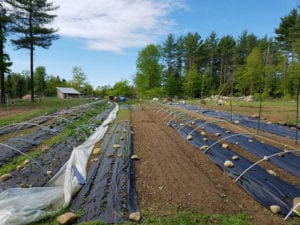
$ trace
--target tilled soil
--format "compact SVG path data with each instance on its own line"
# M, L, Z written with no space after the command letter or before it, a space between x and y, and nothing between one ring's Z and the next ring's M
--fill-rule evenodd
M137 110L132 112L131 120L133 125L134 135L134 145L135 153L142 159L136 162L136 186L138 193L140 206L142 210L149 211L158 216L174 214L186 210L194 210L211 215L218 214L234 215L238 213L245 213L249 216L250 220L258 224L270 225L279 224L289 224L283 221L283 216L275 215L255 201L247 194L203 154L193 147L180 137L176 130L166 125L166 124L159 115L147 110Z

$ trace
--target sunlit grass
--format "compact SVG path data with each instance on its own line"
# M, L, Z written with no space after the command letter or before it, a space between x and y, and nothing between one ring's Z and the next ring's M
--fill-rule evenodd
M202 225L212 225L216 224L229 225L255 225L254 223L250 222L248 217L246 214L226 215L217 214L212 216L193 211L184 211L186 212L181 212L175 215L171 215L167 216L159 217L147 212L143 212L143 216L141 221L138 223L141 225L147 225L151 224L156 225ZM52 217L42 221L31 225L57 225L56 218ZM98 220L80 223L80 225L104 225L108 223ZM124 223L119 223L125 225L132 225L137 223L135 222L128 222Z
M23 121L42 115L46 113L52 113L65 108L69 108L75 106L87 103L90 100L86 98L62 99L56 98L44 98L40 100L37 99L34 103L29 100L22 100L18 99L13 102L14 103L10 102L6 105L0 105L0 109L2 113L0 118L0 127L6 125ZM18 112L14 113L15 110L18 110Z

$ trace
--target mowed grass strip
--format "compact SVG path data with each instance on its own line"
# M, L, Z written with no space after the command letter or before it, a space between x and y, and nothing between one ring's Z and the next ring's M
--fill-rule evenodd
M82 138L86 138L81 134L82 135L77 135L74 131L79 129L80 128L84 129L84 125L88 123L90 119L99 114L99 112L103 111L107 108L107 104L103 104L103 105L95 107L93 107L89 110L82 116L81 116L79 120L75 121L74 121L70 124L62 131L56 135L42 142L37 146L32 148L30 151L26 152L26 156L21 154L13 158L8 162L0 167L0 176L9 172L16 169L18 165L22 164L25 160L37 158L39 156L43 153L43 147L47 146L49 148L58 143L64 140L70 136L76 137L77 136ZM83 139L82 142L84 141Z
M296 125L296 120L297 102L294 100L288 100L288 101L281 99L268 99L262 101L261 118L268 120L275 123L282 121L289 125ZM233 98L230 104L230 99L224 100L224 105L217 105L217 102L212 100L206 101L203 105L199 99L194 99L192 100L187 100L187 103L190 104L197 105L206 109L211 109L221 111L231 112L231 103L232 105L232 114L241 114L250 116L256 114L258 115L259 111L260 101L254 101L250 102L234 99Z
M54 98L44 98L40 100L38 98L34 103L29 100L17 100L13 102L15 103L10 102L6 105L0 105L0 127L10 124L25 121L44 114L47 113L52 113L63 109L85 104L89 102L88 98L61 99L60 99L52 97Z
M233 215L220 215L222 214L210 215L202 214L196 211L183 211L185 212L180 212L174 215L170 215L161 217L158 217L148 212L142 212L142 220L138 224L143 225L151 225L149 224L158 225L218 225L256 225L250 222L248 216L244 213ZM52 216L45 219L37 223L33 223L29 225L57 225L56 217ZM104 225L108 224L99 220L93 220L95 221L90 221L79 224L81 225ZM130 225L137 224L136 222L128 222L119 224L126 225Z

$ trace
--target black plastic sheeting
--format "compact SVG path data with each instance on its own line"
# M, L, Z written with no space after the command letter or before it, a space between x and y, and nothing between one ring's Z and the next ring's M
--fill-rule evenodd
M45 185L49 181L52 176L56 174L59 170L69 158L73 149L74 148L64 142L62 142L52 147L46 152L36 158L27 165L24 165L24 168L19 168L21 169L11 171L12 178L8 180L4 181L0 181L0 190L1 192L7 189L12 188L16 188L20 187L24 188L31 187L40 187ZM51 174L47 175L47 171L51 171ZM69 140L68 143L72 141L73 140Z
M83 106L77 106L67 110L64 110L46 115L33 118L28 121L24 123L20 123L12 124L6 126L0 127L0 136L3 135L24 130L44 124L48 121L54 118L59 118L65 116L63 115L68 115L69 119L70 120L74 120L78 119L80 115L73 113L76 112L80 107L80 111L87 110L89 106L89 104L87 104ZM61 123L68 121L63 119ZM98 102L101 104L104 102Z
M239 146L245 150L262 159L264 156L268 156L279 153L284 153L282 156L276 156L269 158L268 162L269 162L286 171L300 178L300 157L294 154L290 153L286 153L280 149L271 145L262 142L258 140L253 137L246 134L239 134L232 132L226 133L227 130L218 126L218 125L211 123L204 124L206 122L199 120L194 121L195 127L202 127L208 132L212 134L218 133L221 134L221 138L224 138L224 141ZM248 141L251 140L251 142Z
M204 109L200 107L186 104L178 104L177 106L181 108L196 112L203 115L211 117L225 120L230 122L239 121L239 125L255 129L259 128L258 127L258 120L247 116L237 114L233 114L231 119L231 114L226 112L210 110ZM290 137L288 138L295 139L296 137L296 131L292 130L287 126L283 126L278 124L268 124L262 121L260 121L260 125L259 129L263 131L285 137Z
M67 137L66 139L50 147L49 149L29 163L19 168L21 169L14 170L9 173L13 176L8 180L4 181L0 181L0 192L10 188L24 187L22 188L31 187L39 187L43 186L56 174L69 158L72 152L74 146L77 146L82 143L82 140L75 137ZM112 108L100 112L97 116L92 119L95 122L99 121L103 121L109 114ZM31 145L29 142L19 141L23 144L25 143ZM49 175L49 170L51 172ZM21 149L24 151L24 148Z
M72 202L70 207L73 211L78 212L82 215L78 220L78 222L86 222L92 220L101 220L110 223L114 223L128 221L128 215L133 212L139 211L137 200L137 194L135 188L134 167L134 163L130 158L133 153L133 145L131 129L127 122L123 122L114 125L106 136L101 146L102 151L95 162L91 166L88 173L87 182L80 191ZM116 149L112 146L116 143L120 144L120 148Z
M237 182L246 192L264 206L268 208L272 205L278 205L281 209L281 213L287 215L293 206L292 200L296 197L300 197L300 189L276 177L271 175L258 165L256 165L243 175ZM254 163L240 155L229 149L224 149L221 144L217 143L210 148L205 154L231 178L235 179L246 169ZM205 142L202 135L198 131L194 131L192 140L187 141L198 149L204 145L212 145L216 141L209 139ZM181 127L178 123L172 122L168 124L176 129L184 139L193 129L192 127L186 126ZM226 160L230 160L235 164L233 168L228 168L223 165ZM234 155L240 156L238 160L231 160Z
M42 124L50 120L52 118L50 117L40 117L37 119L33 119L25 123L14 124L6 126L0 128L0 136L3 135L15 132L26 129ZM55 116L55 114L51 115L54 116Z
M10 139L4 143L0 143L0 166L1 166L20 154L28 152L33 147L38 145L44 141L58 134L62 131L71 123L76 120L84 113L89 110L90 104L84 106L78 107L68 111L63 111L59 113L53 114L50 117L46 116L47 120L41 120L45 117L39 117L36 119L32 119L30 123L26 124L26 123L12 126L14 132L26 129L35 126L39 127L28 134L24 135L17 133L15 137ZM103 121L108 114L112 109L112 104L110 107L102 111L99 115L94 118L92 122ZM39 125L43 122L48 121L49 117L54 118L56 114L58 117L56 117L57 120L50 124L44 125ZM91 106L99 106L104 105L105 102L101 101L103 102L95 103ZM67 115L69 119L61 118L60 119L59 115ZM79 110L76 114L74 110ZM1 131L7 131L5 128ZM36 122L33 125L32 121ZM95 126L92 123L91 126Z
M56 135L57 133L58 132L62 130L62 128L57 128L55 129L51 129L47 130L43 129L39 129L27 135L22 136L20 137L12 138L6 142L2 144L4 144L5 145L0 145L0 166L1 166L11 160L11 158L15 157L21 153L18 151L25 153L30 150L33 146L35 146L48 139ZM9 146L11 147L6 147ZM18 150L13 150L16 149Z

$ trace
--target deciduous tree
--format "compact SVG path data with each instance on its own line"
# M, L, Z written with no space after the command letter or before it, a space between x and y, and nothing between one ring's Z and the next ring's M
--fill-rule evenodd
M41 97L42 95L43 97L46 86L46 76L47 76L45 67L41 66L36 68L34 76L35 80L35 87L36 93L38 93Z
M152 44L150 44L140 51L138 56L137 63L137 74L135 78L135 84L139 95L140 94L144 94L147 90L148 94L151 89L155 90L157 88L161 88L161 84L163 67L161 63L160 64L161 55L159 49L159 47Z

